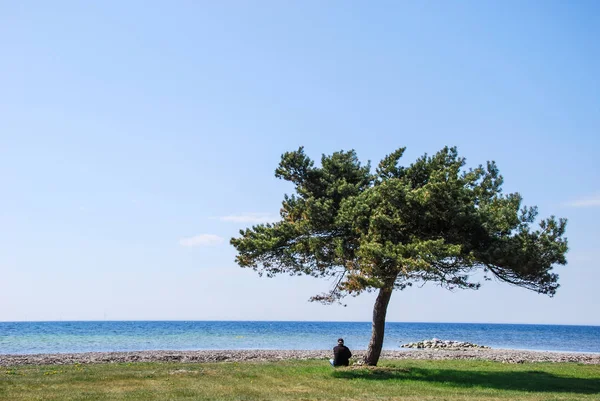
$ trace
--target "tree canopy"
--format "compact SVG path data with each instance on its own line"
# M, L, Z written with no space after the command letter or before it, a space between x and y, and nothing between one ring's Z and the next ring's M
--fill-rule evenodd
M379 337L375 338L375 329L384 323L389 297L393 289L402 289L415 283L433 282L449 289L478 289L481 283L473 279L473 272L482 269L486 279L494 279L552 296L558 288L558 275L552 271L555 264L566 264L567 241L565 237L566 219L551 217L537 221L537 208L523 206L519 193L502 194L503 178L494 162L467 169L456 148L446 147L432 156L424 155L408 166L399 165L405 149L401 148L386 156L373 172L369 163L362 165L354 151L342 151L323 156L319 167L301 149L283 154L275 175L294 184L296 193L283 196L280 222L258 225L240 231L241 236L230 241L238 252L236 260L241 267L248 267L268 276L283 273L335 278L335 284L331 292L314 296L312 300L334 303L347 295L357 295L364 291L379 290L379 296L374 309L374 336L369 347L367 363L377 364L383 340L383 326Z

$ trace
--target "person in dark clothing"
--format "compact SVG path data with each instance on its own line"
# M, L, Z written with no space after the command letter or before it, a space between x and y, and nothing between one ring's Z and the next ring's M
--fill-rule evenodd
M352 355L348 347L344 346L344 341L341 337L338 340L338 345L333 348L334 358L329 361L334 367L343 366L349 366L349 360Z

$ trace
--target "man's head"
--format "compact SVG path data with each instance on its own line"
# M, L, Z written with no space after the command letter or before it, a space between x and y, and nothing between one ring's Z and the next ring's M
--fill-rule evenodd
M343 338L339 338L338 341L337 339L338 345L344 345L344 341Z

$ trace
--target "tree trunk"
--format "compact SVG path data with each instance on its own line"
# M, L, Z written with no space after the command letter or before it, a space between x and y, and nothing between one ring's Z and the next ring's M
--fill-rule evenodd
M393 289L393 280L391 285L387 285L379 290L375 303L373 311L372 334L371 338L365 359L365 364L372 366L376 366L380 356L383 344L384 336L386 313Z

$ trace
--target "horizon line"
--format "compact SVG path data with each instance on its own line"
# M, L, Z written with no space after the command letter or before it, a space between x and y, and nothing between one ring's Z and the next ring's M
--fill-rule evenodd
M88 320L7 320L0 320L0 324L3 323L65 323L88 322L92 323L111 322L240 322L275 323L363 323L368 324L372 321L354 321L332 320L240 320L201 319L110 319L100 320L90 319ZM388 321L385 323L416 324L456 324L475 325L479 324L494 325L526 325L549 326L579 326L600 327L600 324L563 323L526 323L504 322L438 322L416 321Z

